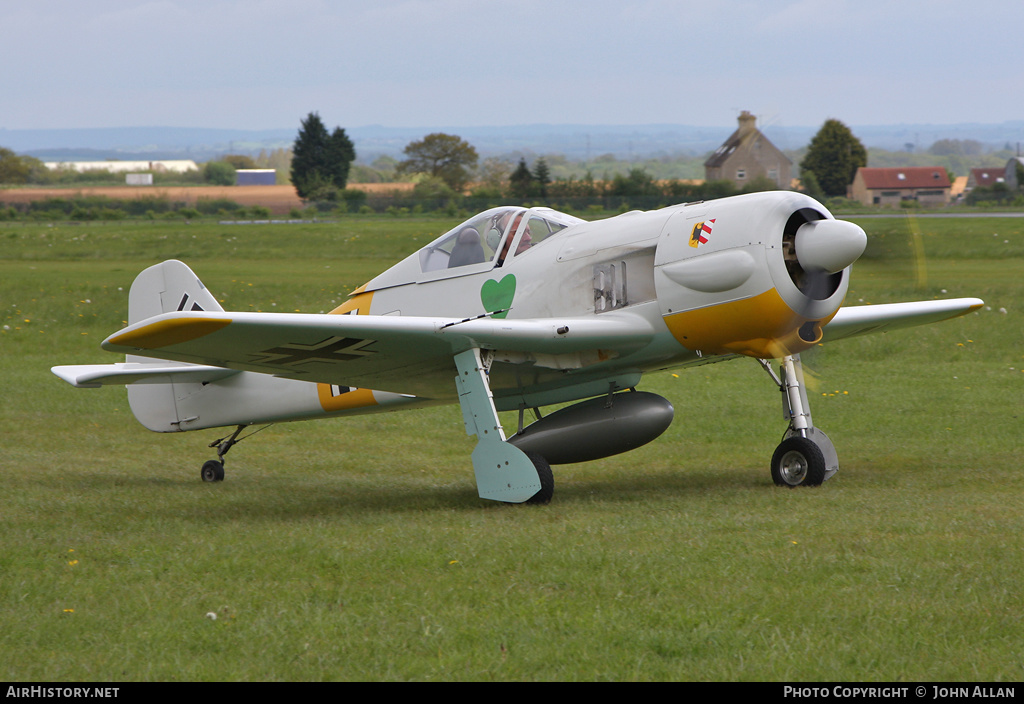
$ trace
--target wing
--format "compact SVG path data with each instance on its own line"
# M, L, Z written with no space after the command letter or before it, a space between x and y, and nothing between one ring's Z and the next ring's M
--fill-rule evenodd
M102 343L103 350L227 369L254 371L292 379L432 397L442 393L450 396L456 371L453 356L470 348L552 355L571 354L593 349L619 356L646 345L655 334L649 323L639 316L606 314L598 318L500 320L484 317L461 321L407 316L325 315L230 312L176 312L154 316L115 333Z
M877 333L902 328L938 322L960 316L979 309L984 305L982 300L975 298L962 298L949 300L923 301L850 307L842 307L836 315L824 328L823 342L832 341L860 335Z

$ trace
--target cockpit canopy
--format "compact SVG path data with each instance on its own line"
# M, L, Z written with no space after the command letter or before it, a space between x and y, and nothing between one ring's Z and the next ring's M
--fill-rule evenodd
M419 251L419 256L422 272L428 272L463 267L497 260L498 265L503 263L511 249L513 256L526 250L572 224L583 221L549 209L530 209L511 207L502 207L486 211L461 224ZM515 250L501 244L514 240L518 235L520 243Z
M380 275L368 284L367 291L407 283L434 280L489 270L525 253L571 225L584 222L578 218L546 208L530 208L503 206L480 213L450 230L414 254Z

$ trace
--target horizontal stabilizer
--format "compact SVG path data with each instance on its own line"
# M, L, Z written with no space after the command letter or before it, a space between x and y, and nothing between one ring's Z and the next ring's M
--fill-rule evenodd
M69 365L52 367L52 373L78 388L99 388L106 385L159 384L182 383L202 383L214 381L239 373L237 370L201 365L175 364L171 362L160 363L123 363L103 365Z
M933 323L957 317L979 309L985 304L979 298L961 298L956 299L897 303L849 307L842 307L836 315L824 328L823 343L860 335L878 333L903 328Z

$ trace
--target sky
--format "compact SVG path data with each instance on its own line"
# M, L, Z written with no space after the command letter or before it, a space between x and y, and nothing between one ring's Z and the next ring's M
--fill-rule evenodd
M154 126L271 129L292 127L313 110L328 124L345 126L492 126L538 124L630 125L669 124L734 127L741 109L758 115L759 125L814 126L834 117L850 125L992 123L1024 119L1024 3L1016 0L441 0L0 0L0 129Z

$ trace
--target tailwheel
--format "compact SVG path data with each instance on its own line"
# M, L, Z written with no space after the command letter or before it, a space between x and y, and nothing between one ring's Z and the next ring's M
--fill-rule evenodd
M823 452L815 443L805 437L793 436L783 441L774 452L771 464L771 475L775 485L792 487L801 486L819 486L826 478L826 464Z
M531 452L527 452L526 454L536 468L541 485L541 489L524 503L531 504L549 504L552 498L554 489L554 478L550 465L545 458L538 454Z
M218 459L205 462L201 470L201 477L204 482L216 482L223 481L225 477L224 464L224 458L228 451L243 438L239 438L240 433L245 429L246 425L241 424L228 436L223 437L209 444L209 448L216 448Z
M225 476L225 472L223 463L217 460L209 460L203 464L201 471L201 477L204 482L216 482L223 481Z

